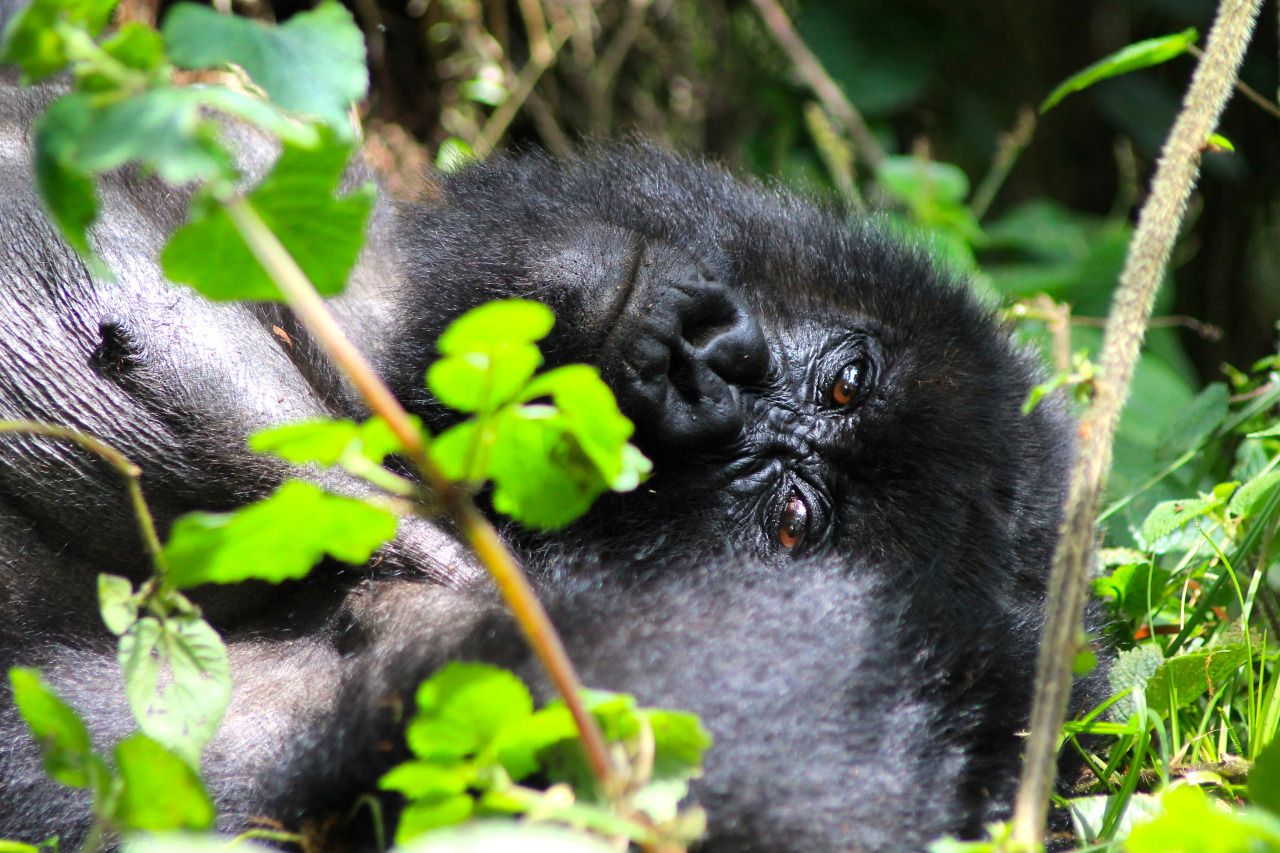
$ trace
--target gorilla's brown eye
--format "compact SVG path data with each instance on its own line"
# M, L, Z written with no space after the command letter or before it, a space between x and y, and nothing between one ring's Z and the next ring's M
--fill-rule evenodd
M808 507L800 495L793 491L789 497L779 520L778 537L780 544L785 548L789 550L800 544L804 539L807 532L809 517L809 511Z
M870 389L872 378L872 372L870 364L865 359L860 359L844 366L836 378L831 389L831 399L838 406L849 406L860 402Z

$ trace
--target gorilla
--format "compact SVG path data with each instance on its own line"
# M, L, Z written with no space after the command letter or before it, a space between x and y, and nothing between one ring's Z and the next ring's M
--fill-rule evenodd
M971 836L1006 811L1016 775L1047 577L1071 450L1069 421L1059 400L1019 414L1038 370L982 305L919 252L897 245L869 223L640 144L622 144L565 164L535 154L473 166L445 179L431 204L379 207L364 258L334 310L406 406L437 431L453 420L422 388L435 337L459 313L492 298L522 296L550 304L558 321L544 348L549 363L594 363L615 391L656 471L635 494L605 496L583 520L553 535L504 526L504 534L526 563L587 684L698 713L717 739L694 795L711 814L705 850L910 850L945 832ZM366 488L340 472L299 469L248 452L244 438L256 428L322 415L363 416L363 408L294 321L276 305L212 304L163 280L155 256L185 213L186 195L126 169L105 179L94 243L119 280L96 280L46 221L30 184L30 122L55 91L16 88L14 74L0 69L0 417L54 421L104 438L142 466L144 491L163 528L184 511L240 507L294 475L355 496ZM403 753L396 702L447 660L489 660L516 670L546 696L548 685L448 522L405 517L396 539L362 569L324 564L303 582L198 590L195 597L227 642L233 667L233 702L202 767L227 832L263 821L322 833L329 847L371 848L369 825L344 825L353 805ZM147 566L117 474L77 448L42 437L0 439L0 666L33 665L84 715L100 748L132 730L111 636L98 623L95 576L105 570L140 579ZM37 751L6 692L0 695L0 838L80 840L88 825L86 798L45 778ZM270 159L250 140L245 157Z

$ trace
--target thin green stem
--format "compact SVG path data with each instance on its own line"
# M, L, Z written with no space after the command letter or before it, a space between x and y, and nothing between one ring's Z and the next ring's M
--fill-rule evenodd
M602 733L581 699L582 685L558 635L519 564L493 528L462 490L449 481L430 457L422 434L362 353L354 346L296 262L245 198L236 198L226 203L224 208L255 257L266 269L299 319L353 385L374 414L383 418L444 509L456 521L473 551L489 572L517 622L576 721L592 771L604 790L612 796L620 787Z
M91 435L63 426L34 421L18 420L2 420L0 424L0 433L38 435L71 442L103 459L122 476L129 495L145 551L160 575L164 575L166 567L162 549L153 518L147 505L141 487L141 469L116 448Z

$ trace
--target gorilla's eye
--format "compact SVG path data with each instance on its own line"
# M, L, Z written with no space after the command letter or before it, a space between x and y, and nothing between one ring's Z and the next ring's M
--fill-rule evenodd
M807 533L810 513L807 505L802 497L798 492L793 490L787 500L780 518L777 532L779 543L789 551L802 543Z
M843 367L833 383L830 392L832 401L836 406L847 407L861 403L870 392L874 383L875 373L872 363L866 358L859 358Z

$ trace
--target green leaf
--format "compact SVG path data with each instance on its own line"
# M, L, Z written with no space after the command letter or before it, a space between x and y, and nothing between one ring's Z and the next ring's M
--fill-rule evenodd
M1194 701L1207 691L1215 692L1228 684L1230 678L1240 666L1249 660L1248 649L1242 645L1233 645L1211 650L1181 655L1168 660L1154 672L1145 685L1147 706L1164 717Z
M441 799L465 792L474 775L467 766L445 765L424 761L408 761L393 768L380 779L378 784L381 790L397 791L410 800Z
M80 788L95 786L108 775L100 759L93 753L88 731L77 712L64 702L43 680L36 669L16 667L8 670L15 704L35 739L39 742L44 758L45 771L50 777L64 785Z
M1121 698L1115 703L1113 716L1122 721L1126 720L1137 712L1138 704L1138 695L1143 695L1151 678L1164 662L1164 656L1159 644L1149 643L1120 651L1106 674L1111 690L1116 693L1130 689L1132 693Z
M1228 389L1224 383L1212 383L1204 388L1190 403L1182 408L1161 434L1156 449L1156 463L1168 463L1186 451L1197 448L1207 440L1222 423L1229 413Z
M65 40L58 28L59 23L82 29L90 36L96 36L106 25L118 0L33 0L11 20L0 42L0 64L15 64L22 67L24 82L35 82L61 70L69 61Z
M39 847L21 842L9 840L0 840L0 853L42 853Z
M528 343L502 344L484 353L475 351L444 357L431 364L426 375L427 388L445 405L462 413L490 412L509 401L523 388L543 361L541 353L535 345Z
M565 418L548 406L522 406L504 410L494 419L496 436L489 457L489 475L494 482L493 505L496 510L532 527L549 530L562 528L585 513L607 486L597 468L569 428Z
M1207 150L1217 153L1235 153L1235 146L1228 138L1217 133L1211 133L1207 139L1205 145Z
M84 259L89 262L91 271L100 277L106 277L106 267L95 255L88 242L88 229L97 218L98 204L95 186L90 176L70 162L74 151L74 140L87 116L72 105L67 106L65 97L54 101L34 126L34 161L36 184L45 208L69 245Z
M193 833L172 832L158 834L148 833L127 835L123 840L122 848L125 853L229 853L278 853L279 848L274 846L269 847L246 839L244 835L233 838L212 833Z
M138 606L132 585L128 579L110 574L99 574L98 579L98 588L100 611L104 622L110 631L118 636L129 630L138 618Z
M438 799L422 800L410 803L401 814L400 821L397 827L395 839L398 845L403 844L431 830L464 822L469 818L474 810L474 801L468 794L459 794Z
M963 170L952 164L928 160L912 156L892 156L885 159L877 168L876 179L884 190L899 200L909 202L925 199L956 203L962 202L969 194L969 180Z
M655 761L659 755L664 760L675 762L693 771L700 767L705 753L712 745L712 738L697 716L686 712L658 709L649 709L645 711L653 732L655 748Z
M228 514L190 513L176 520L163 552L169 568L167 579L180 589L205 583L234 583L250 579L264 580L274 583L305 576L326 554L338 560L354 564L365 563L378 547L395 537L397 522L395 514L360 500L327 494L315 485L293 479L283 484L272 496Z
M204 620L193 614L182 613L160 618L150 616L140 619L120 639L118 658L124 674L126 695L135 718L143 732L180 755L194 767L198 767L200 753L214 735L230 701L231 687L227 651L218 634Z
M530 344L542 339L549 333L554 323L554 314L542 303L520 299L510 299L487 303L469 311L450 324L438 340L437 347L442 355L462 355L475 352L489 353L514 344Z
M162 831L181 829L203 830L211 827L215 814L213 804L205 791L197 773L188 763L145 734L135 734L118 743L114 755L122 783L118 798L115 802L112 817L118 827L131 830Z
M357 424L348 420L318 419L288 424L257 431L249 437L249 446L254 452L268 454L296 464L315 463L326 466L336 465L350 446L359 441L360 429Z
M538 771L542 766L537 756L550 746L578 738L578 728L564 703L554 703L522 720L512 722L503 728L495 744L495 755L513 781L519 781Z
M1257 810L1234 810L1224 801L1209 797L1200 788L1188 784L1168 789L1159 797L1163 813L1148 822L1135 825L1125 843L1125 850L1132 853L1251 853L1280 849L1280 820L1268 813Z
M614 396L595 368L587 365L569 365L546 372L535 378L521 398L526 401L549 395L560 413L567 431L575 438L585 455L590 459L609 488L620 492L633 490L652 469L650 461L627 441L634 432L633 424L619 410Z
M1257 754L1250 769L1248 783L1248 794L1251 803L1266 809L1274 815L1280 818L1280 737L1273 737L1272 741Z
M457 482L482 483L489 478L489 455L496 433L492 428L481 431L475 420L468 420L449 428L434 439L429 448L430 456L449 480Z
M99 45L102 51L129 69L146 74L156 71L164 64L163 42L154 29L136 22L127 22ZM78 64L75 69L75 87L78 91L111 93L121 89L120 79L112 74L103 73L100 66L93 64Z
M373 188L366 186L338 199L333 196L352 150L349 146L327 142L311 150L287 144L270 174L245 200L268 226L321 294L334 295L342 290L364 242L364 228L376 197ZM213 300L280 300L280 293L269 275L249 249L225 209L206 201L193 209L192 220L173 235L160 256L164 272L173 281L188 284Z
M1269 497L1271 493L1280 483L1280 471L1273 471L1254 478L1239 488L1232 496L1227 508L1232 514L1246 518L1252 516L1255 510L1259 509Z
M1099 578L1093 582L1093 590L1101 597L1112 599L1120 611L1130 619L1139 620L1144 618L1149 609L1158 609L1162 603L1161 595L1171 575L1168 570L1153 565L1146 559L1140 562L1118 566L1109 576Z
M397 848L397 853L496 853L503 851L526 853L616 853L617 847L602 839L582 831L550 825L491 819L486 821L472 821L462 825L432 832L405 846ZM397 836L397 844L405 843Z
M1161 502L1153 508L1142 525L1142 538L1149 548L1162 538L1185 526L1190 522L1209 513L1222 506L1223 500L1214 497L1208 498L1196 498Z
M372 462L381 463L387 455L403 450L401 443L382 418L374 417L360 424L343 419L319 419L288 424L257 431L249 437L249 447L256 452L268 454L296 464L316 463L325 466L337 465L349 454L358 454ZM418 418L411 418L418 425Z
M1054 89L1039 107L1039 112L1043 114L1053 107L1069 94L1082 90L1102 80L1140 69L1163 63L1186 53L1199 37L1196 29L1190 28L1180 33L1150 39L1131 44L1074 74Z
M437 151L435 162L436 169L444 174L452 174L473 163L478 159L469 144L459 137L451 136L444 140Z
M368 84L363 37L348 11L336 2L324 2L312 11L296 14L282 25L272 26L244 18L218 14L212 9L185 3L175 6L165 19L162 31L171 59L181 67L192 69L216 68L229 63L241 66L274 102L288 110L319 118L346 139L354 136L347 109L364 96Z
M229 179L236 175L228 154L219 144L217 126L202 113L199 91L166 86L149 89L123 99L106 99L86 93L68 93L53 103L37 125L37 145L48 146L65 166L86 173L101 173L134 161L160 175L167 182L175 185L218 178Z
M532 714L532 699L526 687L517 677L506 671L486 664L452 662L421 684L417 692L417 711L405 734L411 750L419 759L445 761L472 755L488 747L504 726L520 721Z

